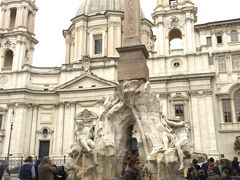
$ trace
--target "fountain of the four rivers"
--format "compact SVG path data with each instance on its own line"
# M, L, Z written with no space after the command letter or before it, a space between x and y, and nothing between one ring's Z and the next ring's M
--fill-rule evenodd
M125 0L124 30L123 39L123 46L117 49L120 56L120 61L118 65L118 77L119 85L114 98L106 98L104 102L104 110L97 120L97 123L89 127L79 120L75 120L75 141L69 153L70 158L66 166L69 173L73 180L120 180L126 167L126 161L127 155L132 153L139 154L141 161L141 175L143 180L157 180L161 177L170 180L180 180L183 176L183 170L191 160L193 156L192 148L189 139L189 125L178 118L166 118L162 113L159 99L151 89L149 81L149 72L145 61L148 57L148 53L145 46L141 45L140 34L140 5L139 0Z

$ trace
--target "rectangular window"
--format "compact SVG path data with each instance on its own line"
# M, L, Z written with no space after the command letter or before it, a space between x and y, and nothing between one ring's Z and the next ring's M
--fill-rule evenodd
M184 105L182 104L178 105L175 105L175 116L179 116L183 122L184 120Z
M97 35L95 36L94 37L95 48L94 53L97 54L102 54L102 35Z
M232 62L233 70L240 70L240 54L236 55L232 55Z
M207 42L207 46L212 46L212 38L210 37L208 37L206 38Z
M223 112L224 122L232 122L231 106L231 102L230 99L224 99L222 100Z
M222 35L217 35L217 43L219 44L223 43L222 40Z
M0 116L0 131L1 129L2 123L2 119L3 119L1 114Z
M218 59L219 71L223 72L226 71L226 65L225 60L225 56L219 56Z

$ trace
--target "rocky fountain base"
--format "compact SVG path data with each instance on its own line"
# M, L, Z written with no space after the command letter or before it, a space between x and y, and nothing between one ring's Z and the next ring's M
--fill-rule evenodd
M191 159L193 154L189 139L189 124L181 121L178 117L167 119L162 113L159 99L156 97L155 93L151 91L150 83L136 80L123 82L116 93L116 99L106 98L104 104L104 110L98 119L97 123L93 124L85 124L78 120L75 121L76 125L75 134L75 142L69 154L70 159L66 167L70 174L73 180L110 180L121 179L126 168L127 164L127 156L130 154L138 154L141 160L141 175L143 180L156 180L162 177L168 180L177 179L183 179L183 170Z

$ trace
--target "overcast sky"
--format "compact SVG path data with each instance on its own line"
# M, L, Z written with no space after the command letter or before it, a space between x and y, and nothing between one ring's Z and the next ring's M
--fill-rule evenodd
M36 4L39 9L37 13L35 30L36 38L39 42L39 44L35 46L35 49L33 62L33 66L60 66L64 63L65 59L65 42L62 33L62 29L67 29L71 24L71 19L75 17L75 15L83 0L36 0ZM240 18L239 8L240 6L240 0L226 0L228 1L220 0L192 0L198 8L198 23L204 23L219 20L223 20L236 18ZM146 18L152 21L151 14L155 6L156 0L141 0L141 6L144 12Z

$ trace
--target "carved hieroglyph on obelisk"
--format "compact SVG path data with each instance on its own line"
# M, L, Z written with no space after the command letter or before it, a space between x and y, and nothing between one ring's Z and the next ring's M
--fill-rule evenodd
M139 0L125 0L125 9L123 34L123 38L122 47L118 48L117 49L118 52L120 56L120 60L118 64L118 81L121 82L125 80L125 79L132 80L140 80L147 81L149 78L149 72L148 68L146 64L146 59L147 59L149 55L145 45L141 45L141 29L140 8L140 4Z
M125 0L125 6L124 23L123 42L123 46L141 45L140 32L140 5L139 0Z

